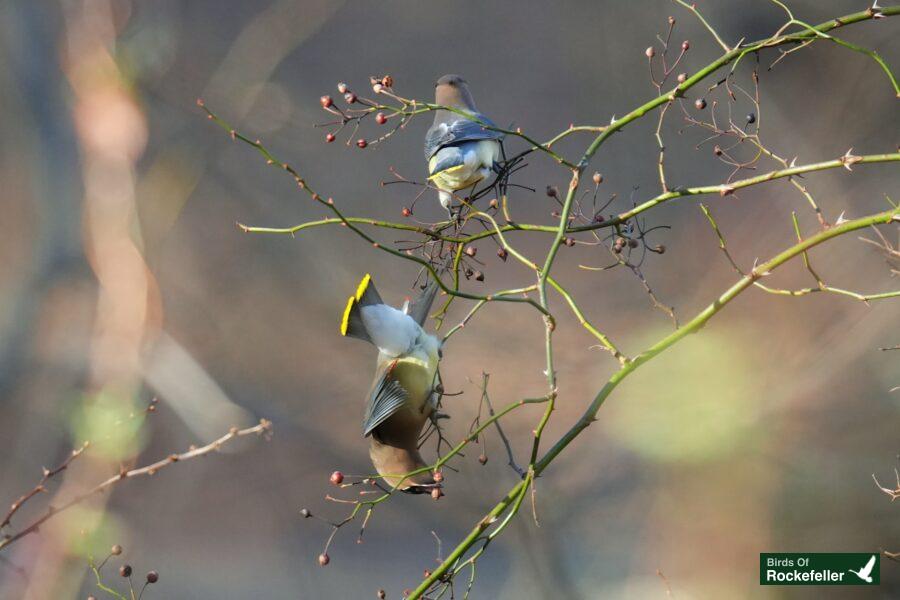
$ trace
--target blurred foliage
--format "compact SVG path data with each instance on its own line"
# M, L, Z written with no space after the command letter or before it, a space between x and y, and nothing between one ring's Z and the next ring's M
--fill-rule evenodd
M605 429L619 442L650 460L667 463L717 461L728 461L731 454L747 445L755 432L759 414L758 366L754 362L752 335L720 328L710 328L683 341L677 352L664 353L620 388L619 400L604 408ZM668 333L659 327L643 337L640 347L645 347Z
M107 388L97 394L84 396L73 412L71 418L72 439L91 441L91 453L113 461L120 460L136 455L147 444L148 432L143 426L145 418L144 406L139 406L135 396L112 388Z

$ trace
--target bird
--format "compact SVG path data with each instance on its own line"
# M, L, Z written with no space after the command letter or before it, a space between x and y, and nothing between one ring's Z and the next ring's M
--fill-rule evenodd
M363 425L363 436L369 438L369 454L375 469L387 484L402 491L415 494L431 492L440 485L428 470L405 478L407 473L427 466L418 449L418 440L423 427L435 411L437 399L436 387L438 363L442 357L441 342L433 335L426 333L423 327L439 287L433 279L413 302L407 300L401 309L384 304L369 274L365 274L355 293L348 299L341 323L340 334L369 342L378 348L375 376L367 397Z
M456 191L467 188L490 176L491 172L499 172L500 142L503 138L502 132L485 128L497 126L477 109L467 83L461 76L452 74L440 77L435 84L435 104L457 109L478 120L473 120L453 111L442 109L436 111L434 122L427 132L425 140L424 151L428 167L429 179L438 189L439 201L453 220L452 197Z
M858 571L852 569L848 569L848 571L856 575L862 580L868 583L872 583L873 579L871 575L873 569L876 561L876 556L872 555L865 566Z

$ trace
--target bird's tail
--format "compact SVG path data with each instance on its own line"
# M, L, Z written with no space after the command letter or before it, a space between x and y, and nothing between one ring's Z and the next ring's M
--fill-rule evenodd
M341 324L341 335L353 337L366 341L372 342L368 332L363 321L360 309L366 306L384 304L375 287L370 274L366 274L360 282L354 295L350 296L345 307Z

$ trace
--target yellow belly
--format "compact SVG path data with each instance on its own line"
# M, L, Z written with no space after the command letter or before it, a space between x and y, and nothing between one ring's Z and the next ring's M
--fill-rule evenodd
M472 168L467 165L460 165L434 174L431 179L439 189L447 191L455 191L473 186L484 178L483 168Z

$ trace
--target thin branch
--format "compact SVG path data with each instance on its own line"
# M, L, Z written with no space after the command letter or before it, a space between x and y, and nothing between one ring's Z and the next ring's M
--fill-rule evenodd
M234 427L224 435L204 446L190 449L180 454L172 454L165 458L145 466L128 470L123 468L119 473L96 485L88 491L78 495L58 507L50 506L44 514L18 532L0 540L0 551L29 534L36 532L43 523L94 495L105 491L119 483L127 479L144 476L152 476L162 469L176 463L195 458L217 451L224 445L236 438L251 435L260 435L267 436L271 434L272 426L270 421L263 419L258 424L252 427L241 429Z

